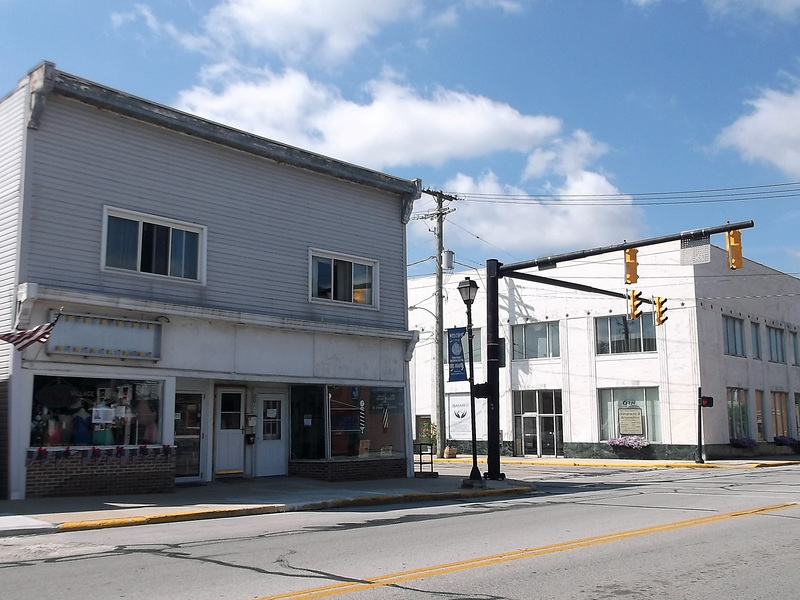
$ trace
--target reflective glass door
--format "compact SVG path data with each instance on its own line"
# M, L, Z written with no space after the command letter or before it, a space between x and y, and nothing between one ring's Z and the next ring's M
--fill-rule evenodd
M202 393L177 393L175 399L175 450L176 477L200 477L200 461L202 421L202 405L203 397Z
M523 416L523 450L525 456L538 456L537 416L536 416Z

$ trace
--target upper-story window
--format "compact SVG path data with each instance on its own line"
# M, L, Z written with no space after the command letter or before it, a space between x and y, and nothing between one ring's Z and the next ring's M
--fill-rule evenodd
M760 327L759 323L751 322L751 343L753 359L762 360L762 354L760 332Z
M338 256L312 251L311 258L311 298L320 299L370 306L377 306L375 290L376 290L377 263L369 260Z
M116 269L204 282L204 260L206 228L198 225L184 223L143 214L105 207L104 212L104 244L103 269Z
M523 325L516 325L512 327L513 355L513 360L552 357L560 357L559 325L557 321L531 323Z
M723 333L724 353L727 355L745 357L744 336L744 322L743 320L723 315Z
M784 330L768 326L767 329L769 345L769 359L771 362L782 363L786 363Z
M640 352L656 352L656 340L653 316L651 312L641 314L639 318L633 320L624 315L601 317L595 318L596 348L597 354L610 354Z

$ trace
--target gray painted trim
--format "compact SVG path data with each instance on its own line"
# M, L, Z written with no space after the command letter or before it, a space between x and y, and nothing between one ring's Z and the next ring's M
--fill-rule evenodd
M36 284L36 297L28 299L52 303L61 306L75 304L101 308L135 311L167 316L173 316L247 325L270 327L287 330L338 334L410 341L414 339L415 331L396 330L285 318L232 311L185 306L147 300L140 300L60 289ZM29 284L29 289L35 289Z
M422 183L420 179L407 180L317 154L200 118L57 70L52 62L44 62L30 73L34 108L30 116L29 127L36 129L47 93L57 94L145 122L253 154L288 165L400 195L403 199L402 222L407 223L412 209L413 201L421 197Z

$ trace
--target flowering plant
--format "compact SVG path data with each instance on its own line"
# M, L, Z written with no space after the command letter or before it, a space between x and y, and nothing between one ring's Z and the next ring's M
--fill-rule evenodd
M422 442L435 443L437 439L437 425L429 422L425 422L420 425L418 433L419 440Z
M729 442L731 446L738 448L751 448L757 446L757 441L751 438L731 438Z
M776 445L787 446L791 446L798 443L797 439L787 436L775 436L773 440Z
M622 447L626 448L639 449L647 447L650 445L650 441L641 436L621 436L623 437L611 438L606 442L609 446L616 447Z

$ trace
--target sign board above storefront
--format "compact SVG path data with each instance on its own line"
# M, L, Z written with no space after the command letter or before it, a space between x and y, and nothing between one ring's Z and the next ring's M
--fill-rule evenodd
M157 360L161 358L161 348L162 322L139 320L102 316L69 314L64 313L47 341L46 350L48 354L59 354L147 360Z

